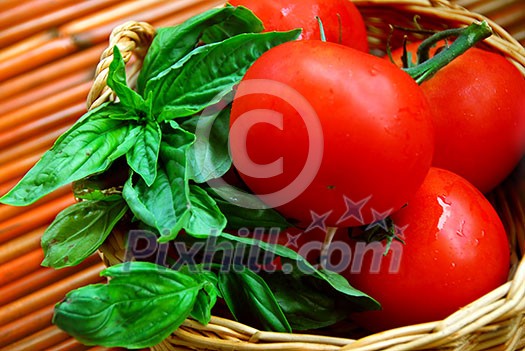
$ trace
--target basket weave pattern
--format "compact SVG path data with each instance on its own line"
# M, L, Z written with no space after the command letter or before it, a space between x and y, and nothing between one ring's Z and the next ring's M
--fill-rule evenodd
M225 318L214 317L206 327L190 319L162 343L151 350L356 350L515 350L525 348L525 182L521 173L517 172L488 197L498 210L506 226L512 247L512 267L508 282L476 301L443 320L418 325L408 326L363 337L356 337L351 334L344 338L312 335L264 332ZM467 25L477 20L487 20L492 27L495 34L484 42L487 48L504 54L525 75L525 48L502 28L491 20L444 0L414 0L398 1L388 0L376 1L354 0L367 23L370 45L373 50L384 51L391 31L390 26L413 27L415 19L422 28L436 30ZM106 84L107 70L112 58L112 47L118 45L129 68L130 82L140 69L141 62L155 34L155 29L145 22L127 22L113 30L108 48L102 55L94 83L88 98L88 107L93 108L105 101L116 99ZM115 231L100 249L106 265L115 265L123 260L125 245L125 232ZM391 40L394 45L401 40L404 33L394 32Z

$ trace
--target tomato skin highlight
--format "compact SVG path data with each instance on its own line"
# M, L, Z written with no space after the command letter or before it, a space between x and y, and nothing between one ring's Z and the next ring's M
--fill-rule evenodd
M491 291L506 282L510 263L509 243L503 225L494 209L485 197L471 184L461 177L451 172L433 167L421 188L407 206L391 216L393 221L402 231L405 244L400 256L398 272L389 272L392 254L388 253L383 259L378 273L370 273L371 256L365 256L362 268L359 272L346 271L341 274L349 280L351 285L369 294L381 303L383 310L357 313L352 316L357 323L372 331L378 331L403 326L443 319L460 308Z
M501 55L476 48L471 48L421 85L423 91L429 102L432 111L436 138L436 145L433 166L448 169L464 177L485 193L493 189L507 177L525 154L525 80L517 68ZM402 48L393 52L393 56L397 64L401 65ZM406 48L415 56L419 43L412 43Z
M230 0L229 3L234 6L245 6L254 12L261 20L265 27L265 31L286 31L302 27L303 31L299 39L313 39L320 40L320 28L316 17L321 18L327 41L342 44L365 52L369 51L366 29L363 19L358 9L350 0L264 0Z
M298 93L314 110L320 123L322 160L318 168L310 170L315 176L300 195L284 199L284 204L267 202L289 218L296 220L303 226L309 226L314 216L327 214L325 225L342 227L361 225L378 220L403 206L422 183L430 167L434 142L429 107L418 85L404 72L384 60L338 44L308 40L285 43L266 52L249 69L239 86L233 103L230 124L231 129L246 113L259 122L250 127L245 138L230 133L230 146L234 165L249 188L257 195L272 193L284 188L297 178L310 155L320 150L309 144L309 126L294 107L299 101L285 101L285 89L277 87L245 95L250 80L277 82ZM283 169L279 175L260 177L245 173L242 155L244 150L255 164L264 165L283 159ZM282 117L282 127L265 122L270 114ZM360 205L348 216L349 201Z

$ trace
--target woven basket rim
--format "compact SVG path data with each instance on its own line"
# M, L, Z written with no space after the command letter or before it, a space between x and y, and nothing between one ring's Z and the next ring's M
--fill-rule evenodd
M492 333L490 338L479 337L476 350L504 345L509 351L525 345L525 324L525 257L521 257L515 265L512 279L506 283L443 320L398 328L356 339L337 338L307 334L289 334L260 331L244 324L220 317L213 316L208 326L204 326L188 318L182 326L160 345L154 346L152 350L173 350L175 346L211 350L270 350L398 350L451 348L457 342L468 338L473 333ZM525 75L525 48L504 29L492 20L445 0L351 0L361 10L383 7L403 12L428 16L447 21L457 26L465 26L475 21L486 20L494 30L494 35L485 40L486 45L503 54ZM129 21L115 28L110 37L108 48L103 52L95 74L95 78L87 100L88 108L93 108L107 101L115 100L115 96L106 84L106 80L114 45L118 46L126 62L134 62L129 69L130 81L139 72L141 62L155 34L156 29L146 22ZM122 261L125 246L123 238L110 236L109 240L101 247L100 252L107 265L113 265ZM514 193L512 200L525 222L525 207L518 195ZM502 196L513 194L512 189L501 189ZM524 230L525 224L511 230ZM508 340L508 335L513 335L513 339Z

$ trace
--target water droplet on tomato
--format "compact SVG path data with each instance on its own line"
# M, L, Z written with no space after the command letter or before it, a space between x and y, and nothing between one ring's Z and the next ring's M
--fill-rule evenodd
M291 8L287 8L285 7L281 9L281 13L284 17L288 16L288 15L292 10Z
M464 230L465 222L466 224L465 220L462 220L460 226L456 231L456 234L461 237L465 237Z
M445 201L445 197L437 196L437 201L441 207L442 207L443 211L439 219L437 226L438 230L442 230L448 218L450 217L451 213L450 204Z

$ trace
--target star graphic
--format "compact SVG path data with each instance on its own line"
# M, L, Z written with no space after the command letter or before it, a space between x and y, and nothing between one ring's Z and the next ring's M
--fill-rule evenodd
M394 223L393 227L394 233L395 236L400 239L404 239L405 238L404 234L409 225L410 224L407 224L403 226L402 227L397 225Z
M286 233L287 237L287 242L285 246L287 247L298 248L298 241L299 237L303 234L302 232L300 233L295 235L289 234L291 233Z
M354 217L359 223L363 224L364 221L362 213L362 210L366 204L371 199L371 195L357 202L355 202L349 198L344 194L344 200L346 207L346 211L338 221L337 224L344 222Z
M316 228L319 228L325 232L327 231L326 221L328 217L332 212L332 210L329 211L321 215L320 215L315 212L311 210L310 211L312 221L305 231L306 232L310 231Z
M386 221L387 217L389 216L392 211L392 209L390 209L384 212L379 212L374 209L370 209L372 214L373 218L372 224L371 222L366 229L367 231L374 228L378 226L385 231L388 231L388 225Z

